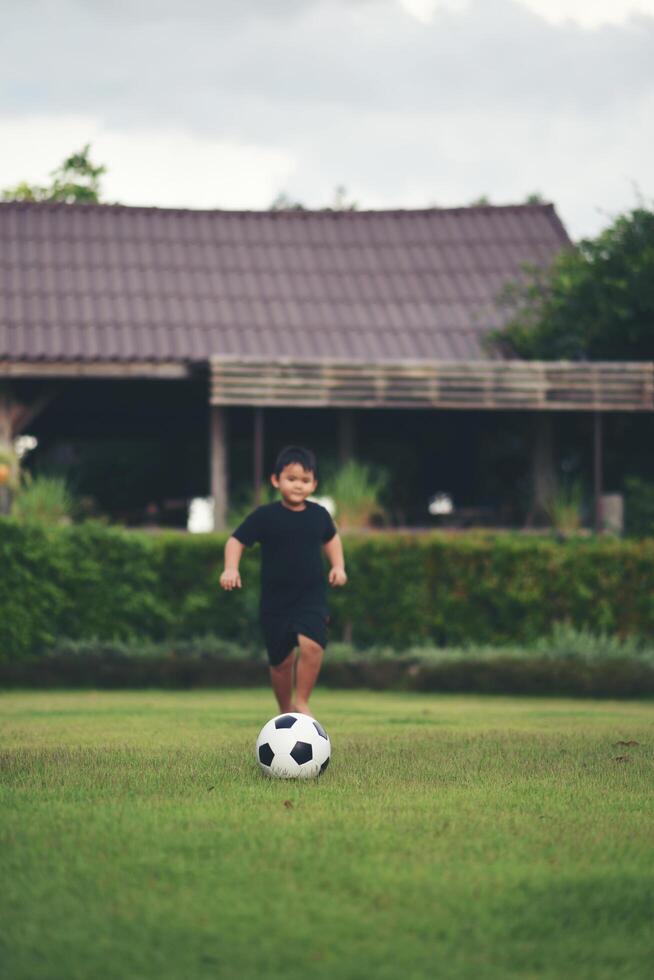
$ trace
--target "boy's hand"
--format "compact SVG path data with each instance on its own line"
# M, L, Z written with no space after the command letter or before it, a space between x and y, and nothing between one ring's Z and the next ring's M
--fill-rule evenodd
M334 566L329 570L328 580L330 585L335 586L342 586L346 584L347 580L347 575L343 566Z
M240 575L238 569L225 569L220 576L220 584L224 590L230 591L235 588L241 588L242 586Z

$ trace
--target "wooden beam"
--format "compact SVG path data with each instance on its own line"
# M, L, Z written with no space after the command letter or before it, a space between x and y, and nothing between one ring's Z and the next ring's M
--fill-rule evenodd
M353 408L420 408L563 411L654 411L654 363L648 362L551 362L487 361L472 362L404 361L391 362L295 361L287 359L212 358L210 401L214 404L236 405Z
M226 409L219 406L210 406L210 490L214 503L214 530L225 530L226 524L228 497L227 440L227 430Z
M0 376L12 377L49 378L76 378L81 377L104 378L163 378L180 379L192 376L190 366L184 362L114 361L16 361L0 360Z
M259 506L261 502L263 481L264 459L264 422L263 409L260 407L254 407L254 437L253 441L254 483L254 496L255 506Z

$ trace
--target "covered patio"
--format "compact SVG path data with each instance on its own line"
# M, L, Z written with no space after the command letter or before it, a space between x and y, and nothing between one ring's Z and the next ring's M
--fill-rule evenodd
M211 358L211 487L218 527L223 526L227 503L227 431L225 407L232 405L254 405L253 432L253 469L255 494L258 500L264 475L264 415L266 407L329 408L336 411L339 455L343 461L351 456L357 441L352 409L410 409L498 411L532 412L534 496L537 506L552 488L553 452L550 420L552 412L581 412L589 415L593 454L593 485L595 530L602 528L603 460L602 416L608 412L650 412L654 410L654 363L592 363L507 361L461 362L415 361L362 363L329 360L309 361Z

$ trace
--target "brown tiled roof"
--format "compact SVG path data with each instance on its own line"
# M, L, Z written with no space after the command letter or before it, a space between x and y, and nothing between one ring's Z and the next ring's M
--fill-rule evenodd
M552 205L486 206L452 209L341 212L323 211L248 212L175 210L109 205L0 203L0 360L203 360L212 355L347 359L367 361L409 359L477 360L486 356L479 341L487 330L502 323L494 299L503 283L517 274L522 263L545 263L570 241Z

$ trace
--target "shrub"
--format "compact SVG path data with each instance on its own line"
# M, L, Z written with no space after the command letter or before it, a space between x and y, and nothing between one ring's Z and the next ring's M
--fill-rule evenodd
M8 519L0 519L0 660L45 650L54 643L68 614L74 609L75 596L67 586L67 565L63 538L57 535L50 537L40 525L22 526Z
M584 497L582 484L578 481L561 482L545 505L545 509L553 527L561 534L573 533L582 527L582 510Z
M328 481L324 492L335 500L336 508L336 517L342 530L360 529L368 526L374 519L385 520L385 512L380 502L380 497L387 483L387 477L384 472L351 459Z
M622 541L613 538L556 540L543 536L366 533L346 536L345 548L349 579L347 588L329 590L333 642L344 637L349 623L356 648L383 646L399 652L411 646L530 645L550 633L557 622L602 637L641 638L654 635L654 540ZM176 642L210 634L248 648L262 648L257 618L259 549L247 549L241 564L243 588L226 594L218 586L226 535L149 534L119 530L95 523L49 528L2 519L0 523L0 657L17 657L47 651L60 636L76 640L126 641L134 639Z
M12 509L12 516L21 521L30 521L50 525L70 522L73 508L73 497L64 478L39 475L25 482L14 498Z
M649 662L654 666L654 643L638 637L622 637L604 633L596 634L587 629L576 629L565 623L556 623L550 635L542 638L535 643L533 649L535 656L561 660L575 660L587 663L598 663L608 661L616 661L637 660Z
M627 477L625 481L625 510L626 532L629 536L640 538L654 535L654 484L648 482L637 477Z
M58 637L84 638L127 639L139 636L162 637L169 631L171 614L160 594L158 560L152 541L145 535L131 535L93 523L61 528L48 528L36 523L23 524L9 520L1 520L0 528L0 659L49 649Z
M449 649L429 647L412 647L399 654L390 647L373 647L363 652L345 644L332 644L321 675L321 682L327 686L426 691L466 691L482 693L551 694L602 697L646 697L654 694L654 646L602 637L564 627L531 648L472 647ZM247 648L212 635L173 642L76 641L64 640L57 642L47 656L0 664L0 682L6 686L85 687L119 688L156 686L171 688L268 684L266 661L261 649Z

